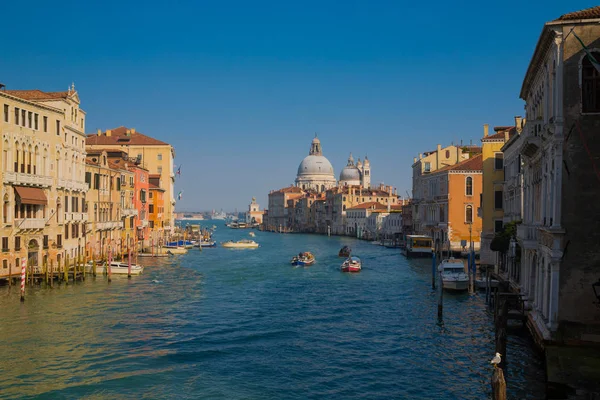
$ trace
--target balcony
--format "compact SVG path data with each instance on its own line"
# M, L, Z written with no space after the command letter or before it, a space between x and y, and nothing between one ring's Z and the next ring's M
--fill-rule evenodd
M527 247L532 247L536 246L538 241L539 235L539 226L535 225L521 224L517 226L517 237L522 240Z
M27 230L29 229L34 230L40 230L44 229L47 221L43 218L25 218L23 219L15 219L14 221L15 225L14 225L16 229Z
M57 183L57 187L60 188L77 191L86 191L90 188L86 182L76 181L70 179L66 179L58 178Z
M87 221L88 219L88 215L87 213L77 212L66 212L65 215L64 222L76 222Z
M3 182L9 184L28 186L49 187L52 185L52 176L47 176L35 175L31 174L15 172L5 171L3 174Z
M121 215L124 217L137 216L138 214L138 210L134 208L122 208L121 211Z
M95 227L96 230L105 230L120 229L124 226L123 225L122 221L107 221L103 222L96 222Z

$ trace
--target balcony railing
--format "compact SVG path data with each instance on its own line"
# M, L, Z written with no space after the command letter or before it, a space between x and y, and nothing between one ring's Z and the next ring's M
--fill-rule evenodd
M67 222L87 221L88 219L88 215L87 213L77 212L66 212L64 221Z
M52 184L52 177L50 176L35 175L31 174L17 172L5 171L3 174L3 179L4 183L19 185L24 185L44 187L50 187Z
M96 230L104 230L119 229L123 227L123 225L122 221L106 221L104 222L96 222L95 227Z
M60 178L57 181L58 188L62 188L71 190L80 191L86 191L90 188L86 182L76 181L70 179L66 179Z
M539 236L539 230L538 232L539 227L535 225L519 224L521 225L517 225L517 235L519 239L530 241L537 241Z
M121 214L123 217L136 216L138 215L138 210L134 208L122 208L121 210Z
M43 218L26 218L24 219L16 219L14 220L15 224L15 228L20 229L44 229L44 228L46 224L46 220Z

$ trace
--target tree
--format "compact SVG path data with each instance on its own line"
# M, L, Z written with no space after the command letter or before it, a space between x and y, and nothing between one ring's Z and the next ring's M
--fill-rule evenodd
M511 238L516 237L516 228L520 221L514 221L504 225L503 230L495 234L495 236L490 245L490 249L504 254L509 250L510 242Z

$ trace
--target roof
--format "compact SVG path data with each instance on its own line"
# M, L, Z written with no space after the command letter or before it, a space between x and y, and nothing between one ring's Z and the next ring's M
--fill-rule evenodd
M38 89L32 90L5 90L5 93L27 100L47 100L66 99L71 94L67 91L57 92L44 92Z
M477 154L477 155L453 165L445 167L431 173L434 174L439 172L450 171L458 171L456 172L465 171L483 171L483 163L482 154Z
M164 191L166 190L158 186L151 183L149 183L149 189L152 190L157 190Z
M359 205L347 209L347 211L349 210L370 209L378 209L383 210L383 209L387 210L387 206L377 202L364 202L366 203L357 204Z
M271 194L280 193L301 193L304 191L300 188L295 186L291 186L289 187L283 188L272 192Z
M512 126L512 127L499 126L501 127L494 127L494 129L497 133L487 136L486 136L481 139L482 141L489 140L495 140L499 139L504 140L505 138L505 132L509 130L509 138L516 134L516 127Z
M583 19L589 19L600 18L600 6L595 6L590 8L586 9L565 14L561 16L554 21L580 20Z
M122 126L117 128L105 131L98 134L88 134L86 140L86 146L119 145L142 145L146 146L151 145L157 145L168 146L169 144L136 131L136 130ZM106 135L109 131L110 136Z

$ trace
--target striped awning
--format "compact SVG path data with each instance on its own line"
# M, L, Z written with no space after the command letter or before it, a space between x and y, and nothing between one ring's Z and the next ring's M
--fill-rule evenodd
M28 187L22 186L14 186L15 192L19 196L21 204L40 205L47 205L47 199L45 195L43 190L39 188Z

